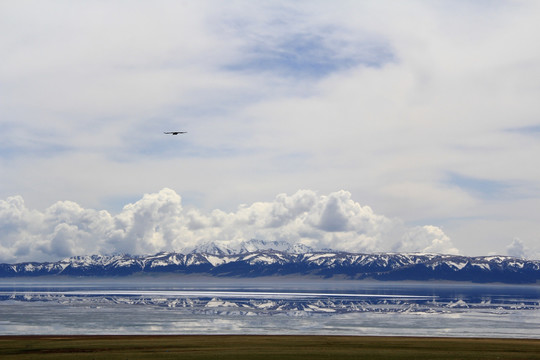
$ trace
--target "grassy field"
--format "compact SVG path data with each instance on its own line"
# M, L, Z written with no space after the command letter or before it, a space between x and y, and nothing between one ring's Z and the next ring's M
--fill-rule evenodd
M540 340L447 338L379 337L325 336L0 336L0 359L170 359L355 359L528 359L540 359Z

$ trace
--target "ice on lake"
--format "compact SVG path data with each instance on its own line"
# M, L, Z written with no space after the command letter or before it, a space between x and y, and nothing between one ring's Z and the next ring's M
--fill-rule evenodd
M110 279L67 278L61 279L5 279L0 282L0 334L298 334L331 335L440 336L540 338L540 286L503 286L468 284L408 283L366 282L339 280L293 279L242 279L171 277L140 278Z

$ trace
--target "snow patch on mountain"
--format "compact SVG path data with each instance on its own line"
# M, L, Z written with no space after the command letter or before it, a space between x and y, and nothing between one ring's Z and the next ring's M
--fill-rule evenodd
M251 253L253 252L270 250L294 254L298 254L315 251L312 248L306 245L299 243L292 244L286 241L268 241L256 239L251 239L251 240L239 242L235 244L228 241L223 241L207 242L192 248L182 250L183 253L196 253L218 255L227 255Z
M401 253L389 253L369 254L338 252L323 252L293 253L294 249L285 243L252 241L237 248L238 253L230 254L216 254L192 252L186 254L165 252L145 256L115 255L81 256L65 259L59 262L6 264L0 264L0 277L56 275L83 276L121 276L142 273L198 274L225 277L231 276L240 277L302 275L330 278L335 276L356 279L397 280L434 280L513 283L538 283L540 279L540 261L528 260L505 256L470 257L451 255ZM273 249L276 247L292 251L288 252ZM266 249L246 252L259 247Z

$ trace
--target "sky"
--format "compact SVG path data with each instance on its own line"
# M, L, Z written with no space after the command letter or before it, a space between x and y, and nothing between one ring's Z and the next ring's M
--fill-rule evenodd
M0 9L0 262L51 261L75 255L175 251L214 241L231 244L254 238L306 244L315 248L362 252L437 252L472 256L498 254L540 259L540 106L540 45L540 3L532 0L420 1L159 1L3 1ZM162 134L172 130L188 131L176 136Z

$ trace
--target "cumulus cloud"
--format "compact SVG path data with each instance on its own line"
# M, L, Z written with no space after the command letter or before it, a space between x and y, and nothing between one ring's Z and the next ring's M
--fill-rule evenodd
M529 247L519 238L514 238L510 244L506 248L507 255L527 259L540 259L540 252L534 250Z
M240 205L234 213L217 210L205 213L197 209L184 209L180 195L173 190L165 188L158 192L144 195L139 201L127 205L116 216L104 210L85 209L73 202L67 201L58 202L41 212L27 208L22 197L16 196L0 201L0 262L11 262L53 260L73 255L102 254L118 252L136 254L155 253L161 251L179 251L209 242L218 242L223 245L235 246L243 241L255 238L269 241L280 240L295 244L305 244L317 249L331 249L358 252L411 251L454 253L459 252L440 228L432 226L407 227L402 221L375 214L370 207L361 205L353 200L350 193L342 190L323 196L309 190L301 190L291 195L279 194L272 202L256 202L250 205Z

